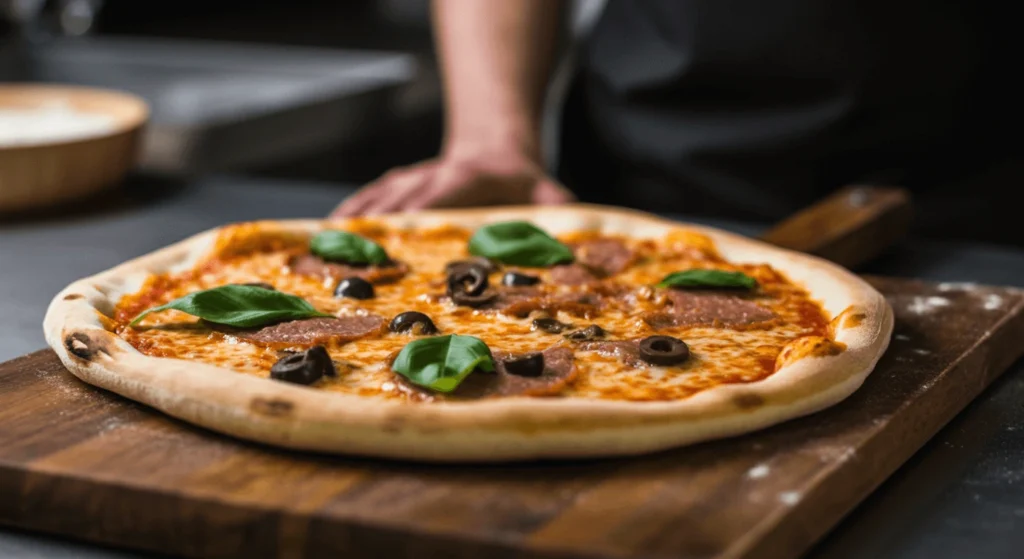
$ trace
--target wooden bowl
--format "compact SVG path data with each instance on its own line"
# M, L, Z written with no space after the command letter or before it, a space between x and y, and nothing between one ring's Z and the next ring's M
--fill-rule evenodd
M55 103L80 113L101 113L114 119L112 125L106 130L86 136L12 145L0 139L0 213L9 213L67 202L93 194L121 181L126 173L135 163L143 126L149 115L148 105L142 99L130 94L91 88L67 86L0 84L0 110L39 109Z

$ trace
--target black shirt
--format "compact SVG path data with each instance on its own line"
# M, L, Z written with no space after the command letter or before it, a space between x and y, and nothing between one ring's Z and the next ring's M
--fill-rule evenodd
M892 184L934 194L946 188L962 195L958 181L967 180L991 162L1018 154L1019 110L1020 86L1012 86L1019 63L1018 50L1001 3L988 1L894 0L611 0L582 48L580 68L564 111L560 177L585 199L658 211L680 211L769 220L780 219L845 184L866 182Z

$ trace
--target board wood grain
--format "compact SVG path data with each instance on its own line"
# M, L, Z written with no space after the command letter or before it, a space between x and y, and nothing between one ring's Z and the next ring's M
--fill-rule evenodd
M909 192L901 188L853 185L842 189L786 219L763 234L760 239L781 247L820 256L848 268L854 268L877 256L905 235L910 226L913 211Z
M0 365L0 523L115 545L194 557L426 557L793 558L808 548L1024 352L1024 295L1018 290L974 286L932 285L906 280L872 279L895 307L897 322L892 346L861 390L835 408L750 435L637 458L554 462L507 466L450 466L329 457L276 450L203 431L78 381L65 371L51 351L43 351Z

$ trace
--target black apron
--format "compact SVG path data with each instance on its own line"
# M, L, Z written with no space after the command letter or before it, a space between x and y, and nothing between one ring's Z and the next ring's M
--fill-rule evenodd
M983 214L995 210L987 198L1007 192L1004 180L989 181L987 194L971 194L965 185L994 165L1020 161L1020 88L1014 75L1019 67L1018 46L1001 2L988 1L888 0L610 0L583 47L578 71L564 107L558 176L584 200L649 210L770 221L778 220L848 183L894 184L912 189L926 208L918 225L935 229L951 228L964 207Z

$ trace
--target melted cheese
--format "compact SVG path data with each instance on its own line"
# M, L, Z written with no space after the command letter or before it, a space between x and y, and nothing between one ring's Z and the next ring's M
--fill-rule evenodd
M606 339L633 339L660 333L681 338L690 346L691 358L680 367L629 367L615 357L575 349L579 378L562 394L570 397L631 400L663 400L683 398L717 385L758 381L773 373L784 346L804 338L819 340L830 335L827 319L820 306L768 265L733 265L720 259L708 238L691 232L677 232L660 241L619 239L641 256L635 265L604 282L619 285L630 305L607 305L598 315L588 320L562 314L555 318L582 327L596 322L609 333ZM209 330L189 315L172 310L151 315L136 329L125 325L141 311L193 292L230 283L265 281L283 292L301 296L320 310L341 316L372 312L389 320L401 312L417 310L431 317L441 332L476 335L494 349L515 352L538 351L554 345L574 346L558 335L531 330L531 319L455 306L444 297L445 263L468 256L465 248L471 232L452 227L420 231L390 230L363 220L354 230L382 244L392 258L406 263L411 271L399 282L375 286L376 298L365 300L333 298L335 280L295 274L288 267L289 258L307 251L308 238L264 230L249 224L230 227L223 231L214 254L187 273L152 276L139 292L125 297L118 305L110 327L144 354L205 362L264 378L281 355L277 350ZM755 302L775 312L778 319L746 328L707 326L651 329L639 315L665 305L660 291L649 287L670 272L694 267L741 270L757 278L762 286ZM337 365L339 377L318 382L317 388L374 397L408 398L396 385L386 363L414 337L406 334L387 333L328 348ZM587 288L579 286L560 286L544 280L539 286L549 293L567 293ZM561 236L566 243L594 237L591 233ZM547 281L548 270L527 270Z

